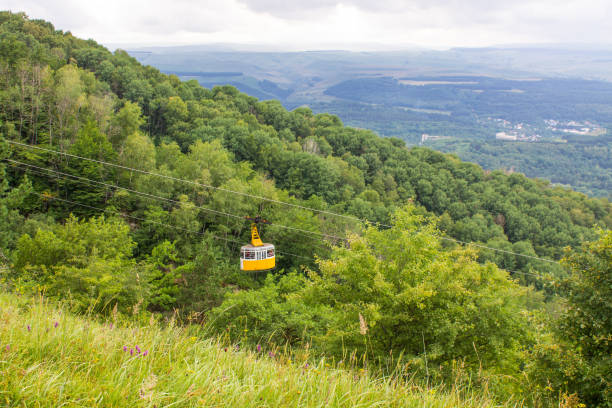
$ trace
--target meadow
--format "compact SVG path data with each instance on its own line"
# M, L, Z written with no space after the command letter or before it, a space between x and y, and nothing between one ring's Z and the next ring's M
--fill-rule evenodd
M303 349L298 355L287 350L259 346L243 350L240 343L229 344L222 338L202 338L203 328L189 325L179 327L173 319L163 324L153 320L140 323L111 315L105 322L86 315L75 315L41 297L35 299L2 292L0 300L0 405L10 407L194 407L198 406L215 407L445 407L453 406L472 407L498 406L480 390L472 394L467 384L456 384L445 390L420 384L396 376L378 377L363 369L342 367L322 359L313 361Z

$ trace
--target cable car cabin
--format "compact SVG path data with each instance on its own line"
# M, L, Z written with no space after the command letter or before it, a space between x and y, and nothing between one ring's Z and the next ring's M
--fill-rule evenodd
M273 244L267 243L263 243L260 239L255 222L251 226L251 244L246 245L241 247L240 265L240 269L244 271L267 271L275 268L275 248Z
M261 271L270 270L275 267L275 250L274 245L266 243L261 246L246 245L241 247L240 269L246 271Z

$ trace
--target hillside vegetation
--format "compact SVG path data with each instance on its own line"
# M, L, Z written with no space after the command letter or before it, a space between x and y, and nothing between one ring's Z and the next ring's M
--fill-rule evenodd
M90 318L75 316L41 298L35 300L0 293L0 402L7 407L30 406L47 407L70 406L105 407L159 407L163 406L186 407L369 407L374 406L399 407L491 407L497 405L480 393L474 395L469 388L458 384L450 390L431 388L393 378L371 378L368 372L357 369L349 370L332 367L324 360L309 360L306 355L294 356L275 350L241 350L239 345L228 345L220 341L203 339L193 334L198 332L198 328L160 327L155 321L142 325L95 321Z
M479 391L489 390L496 401L521 400L538 405L558 405L560 400L602 406L609 404L610 332L610 232L612 213L611 203L519 175L485 171L476 165L424 148L407 148L402 140L379 138L371 131L346 127L332 114L315 114L305 106L289 112L276 101L259 101L227 85L210 89L142 65L122 51L111 53L92 40L84 41L24 15L2 11L0 21L0 259L6 291L61 300L70 311L106 317L116 315L138 320L179 314L185 323L206 324L212 335L252 349L258 344L287 347L384 374L403 367L400 375L439 385L474 379ZM277 271L266 275L239 272L238 248L249 240L249 226L244 217L259 215L271 222L262 231L264 240L277 245ZM569 318L577 309L594 311L577 319Z

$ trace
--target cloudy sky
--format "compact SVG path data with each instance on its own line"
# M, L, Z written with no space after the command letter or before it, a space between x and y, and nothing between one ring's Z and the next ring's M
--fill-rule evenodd
M397 49L413 46L440 48L459 46L483 46L507 44L579 43L612 44L612 0L343 0L57 0L0 0L0 10L24 11L32 18L43 18L52 22L58 28L84 38L92 38L105 45L177 45L219 43L259 44L280 49L298 50L309 49Z

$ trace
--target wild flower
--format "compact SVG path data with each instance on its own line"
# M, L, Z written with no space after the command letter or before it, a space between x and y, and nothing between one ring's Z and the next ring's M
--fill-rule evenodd
M143 357L148 355L148 350L144 350L143 354L142 355Z
M274 358L275 356L275 354L271 351L268 353L270 358Z
M140 354L141 352L141 350L137 344L135 347L137 353Z
M27 328L28 332L32 331L31 330L31 327L28 323Z
M123 346L123 351L126 352L127 350L127 346Z
M261 352L261 345L259 344L257 344L256 349L257 353Z
M239 345L235 345L235 350L237 353L240 349L240 346Z
M134 349L130 349L130 355L134 356L133 355L134 353Z
M10 350L10 345L7 344L5 348L8 353Z
M59 322L55 321L54 324L54 328L57 328L59 326Z

